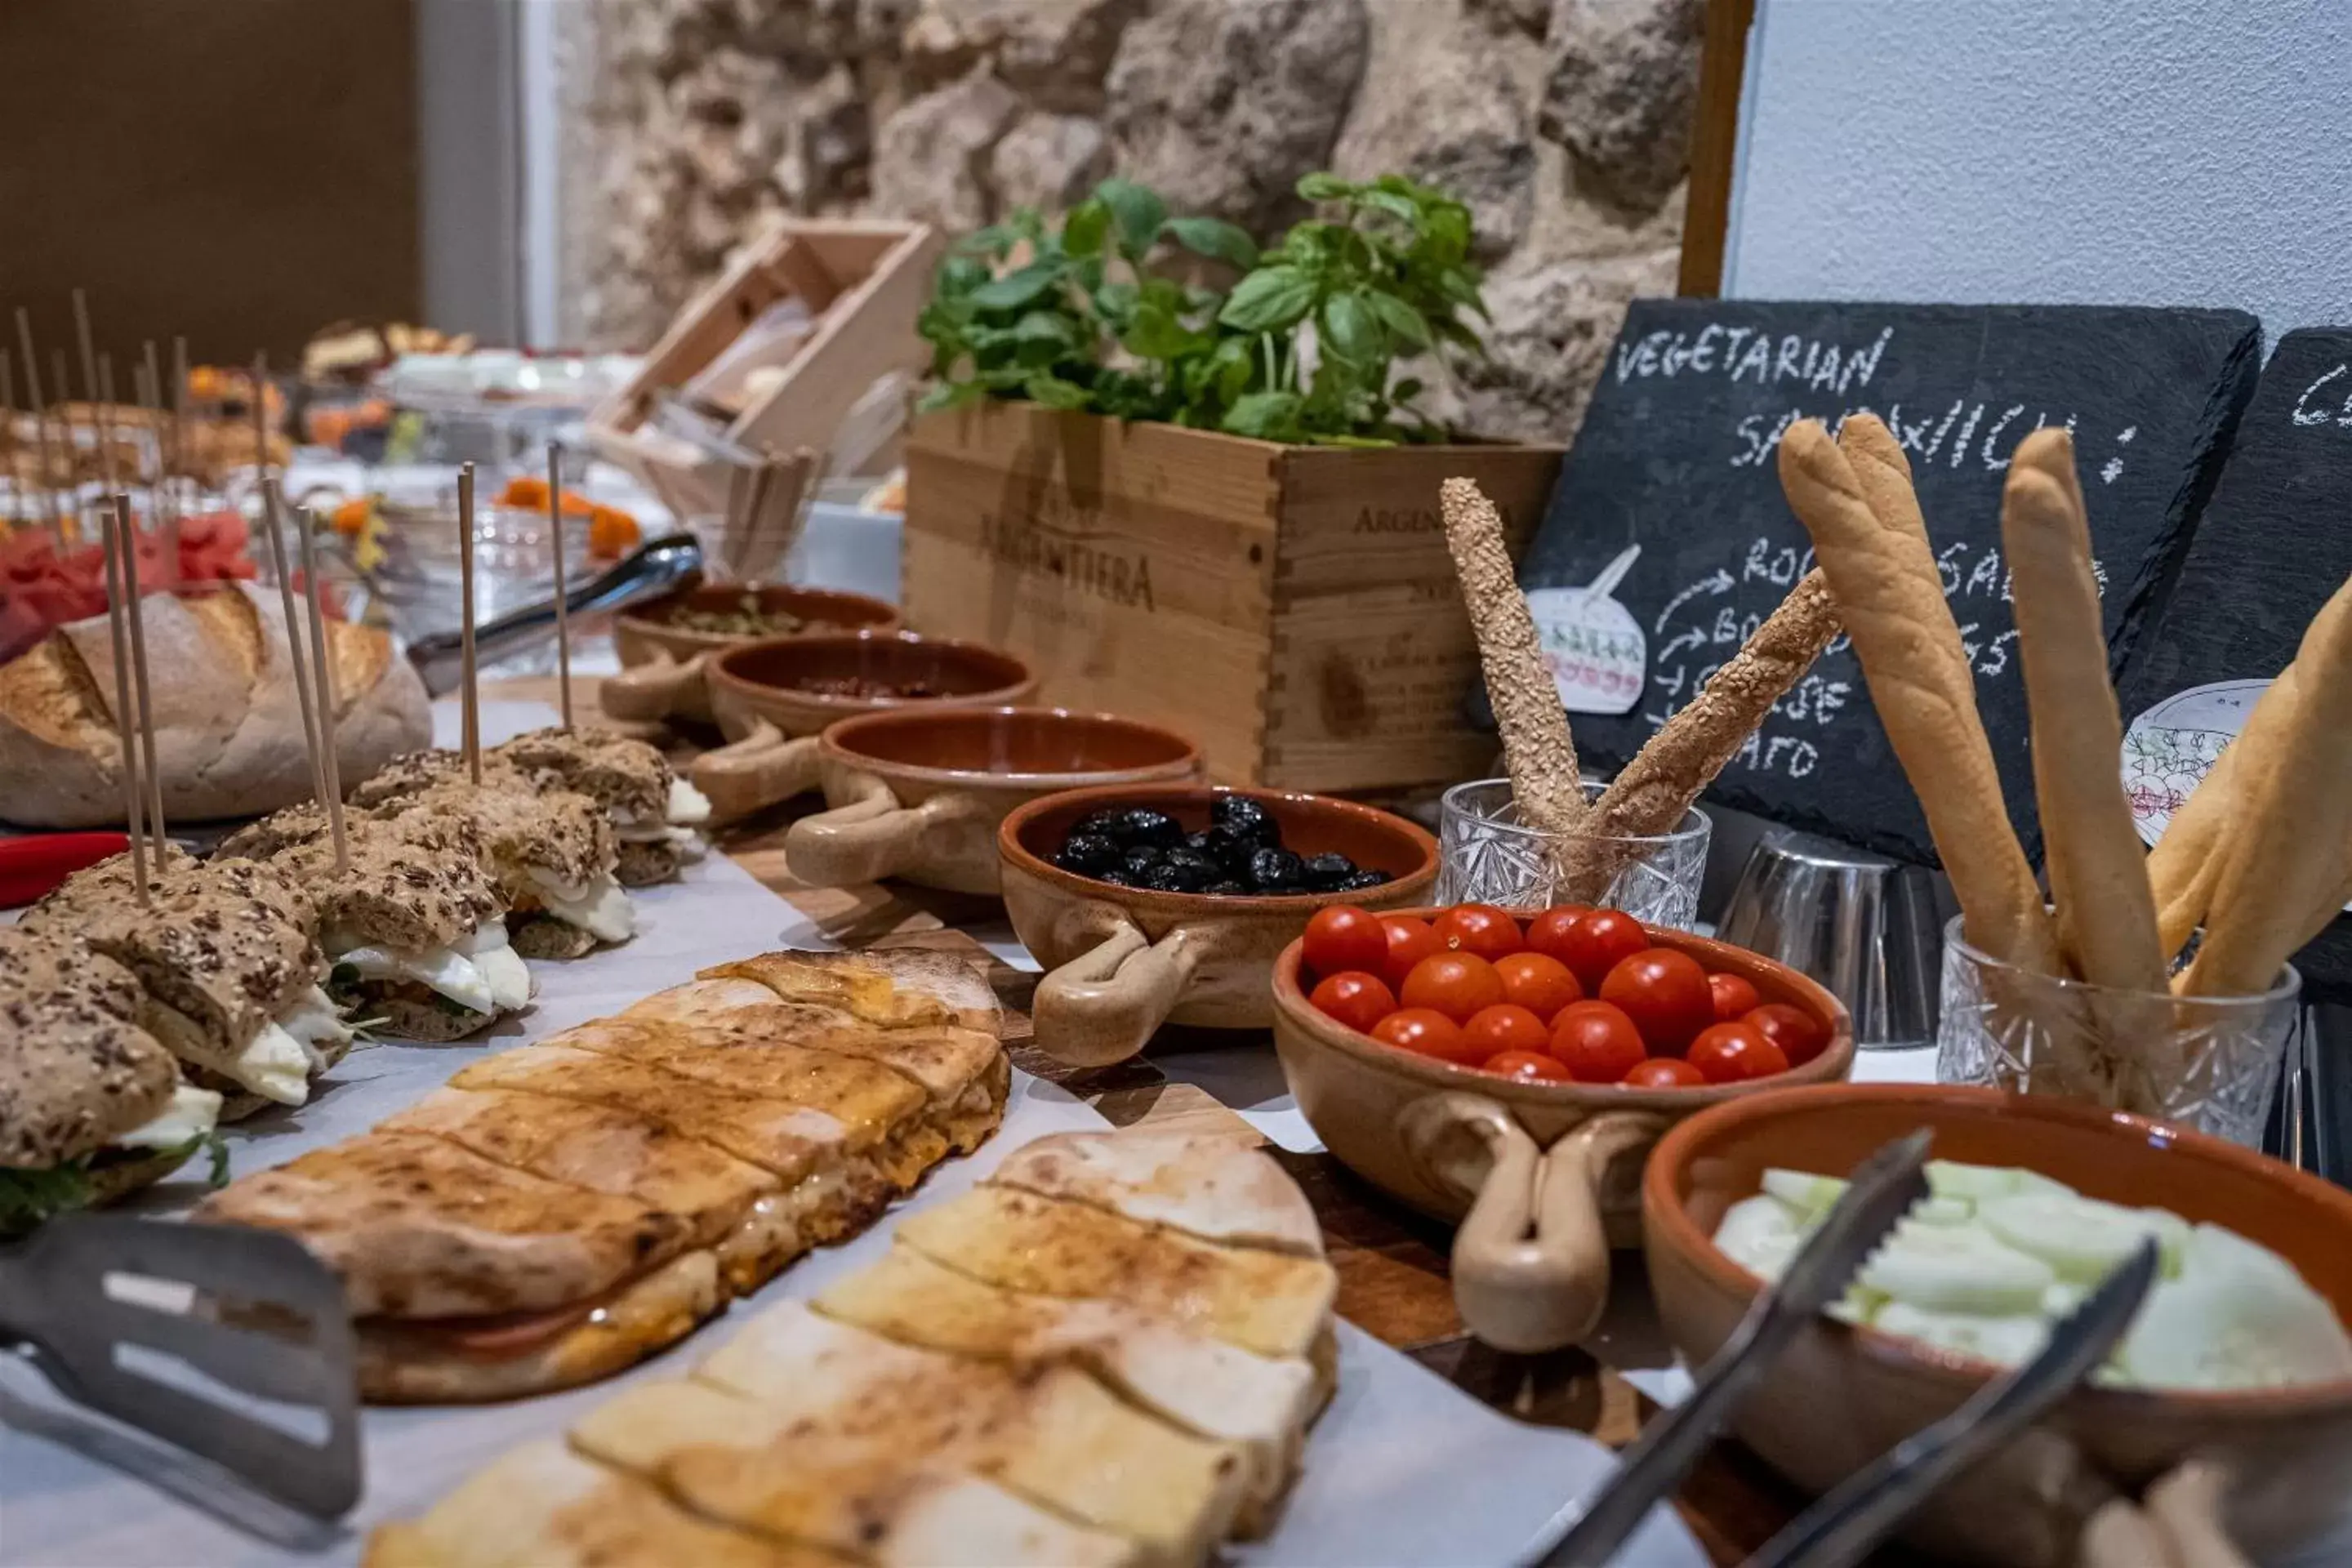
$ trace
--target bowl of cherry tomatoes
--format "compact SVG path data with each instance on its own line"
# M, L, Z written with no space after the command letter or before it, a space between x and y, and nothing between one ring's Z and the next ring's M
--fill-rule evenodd
M1505 1351L1533 1352L1572 1343L1591 1334L1607 1300L1611 1248L1640 1246L1640 1175L1650 1149L1672 1122L1757 1089L1841 1080L1851 1073L1852 1020L1832 994L1798 972L1749 951L1681 931L1647 926L1619 910L1565 906L1518 915L1486 904L1374 911L1342 905L1319 910L1274 963L1275 1042L1299 1109L1335 1156L1394 1197L1458 1226L1452 1258L1456 1302L1472 1331Z

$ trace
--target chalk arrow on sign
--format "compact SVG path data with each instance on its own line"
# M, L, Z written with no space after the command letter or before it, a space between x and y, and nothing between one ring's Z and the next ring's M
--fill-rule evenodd
M1727 570L1718 568L1715 573L1675 595L1657 616L1654 630L1663 633L1668 622L1682 606L1703 592L1719 596L1728 593L1735 587L1735 581Z

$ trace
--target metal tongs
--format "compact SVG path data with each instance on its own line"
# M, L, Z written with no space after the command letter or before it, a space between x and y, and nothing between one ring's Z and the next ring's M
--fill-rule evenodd
M1931 1134L1924 1129L1881 1148L1855 1172L1847 1189L1775 1285L1759 1296L1734 1332L1700 1373L1690 1398L1654 1421L1625 1452L1621 1470L1597 1499L1570 1505L1550 1521L1524 1562L1549 1568L1604 1568L1654 1504L1677 1488L1738 1404L1793 1337L1837 1299L1879 1243L1928 1191L1924 1173ZM2104 1361L2127 1327L2158 1270L2157 1245L2148 1239L2069 1316L2057 1323L2040 1355L1983 1388L1952 1415L1917 1432L1821 1499L1750 1559L1749 1568L1843 1568L1857 1563L1942 1484L2022 1431Z
M71 1215L47 1222L26 1241L0 1247L0 1346L28 1346L27 1360L64 1394L89 1408L163 1439L236 1476L264 1495L320 1519L334 1519L356 1504L362 1485L354 1335L342 1288L333 1274L291 1237L247 1227L165 1222L115 1215Z

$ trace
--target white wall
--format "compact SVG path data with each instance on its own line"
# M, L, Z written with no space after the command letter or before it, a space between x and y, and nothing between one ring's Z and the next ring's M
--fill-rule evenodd
M2297 325L2352 323L2352 0L1758 0L1727 255L1725 293L1747 298L1852 298L1904 300L2191 304L2242 307L2260 316L2269 340Z

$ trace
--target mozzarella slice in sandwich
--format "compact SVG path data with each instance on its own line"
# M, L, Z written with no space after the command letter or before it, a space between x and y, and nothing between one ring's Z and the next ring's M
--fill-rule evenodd
M691 1518L640 1479L614 1471L575 1454L555 1439L541 1439L510 1451L478 1473L417 1521L383 1526L371 1540L362 1563L366 1568L623 1568L628 1565L691 1565L701 1568L837 1568L837 1558L734 1531Z
M223 1101L222 1094L183 1083L174 1088L170 1104L156 1117L111 1139L110 1146L163 1152L183 1148L214 1131Z
M982 1185L952 1201L909 1215L898 1227L898 1240L956 1270L1008 1289L1073 1298L1097 1298L1122 1302L1180 1326L1269 1357L1310 1357L1326 1336L1336 1292L1336 1272L1324 1261L1211 1243L1092 1206L994 1185Z
M1303 1360L1269 1358L1186 1331L1118 1302L1057 1298L1003 1289L947 1268L906 1247L893 1247L880 1261L827 1289L814 1303L820 1312L902 1342L1022 1365L1068 1360L1139 1406L1200 1436L1244 1447L1252 1503L1269 1510L1278 1501L1319 1398L1317 1375Z
M1047 1196L1082 1201L1139 1220L1229 1245L1258 1247L1315 1258L1325 1255L1320 1227L1303 1192L1269 1155L1223 1135L1129 1132L1064 1133L1039 1138L1011 1154L990 1180Z
M566 884L549 873L533 868L529 874L546 910L556 918L589 931L602 941L617 943L628 940L635 931L635 910L626 892L610 874L598 875L583 886Z
M322 939L332 964L352 966L362 979L419 983L462 1007L486 1015L520 1009L530 1003L530 972L509 943L503 920L493 919L451 946L410 952L373 945L343 945L331 936Z
M684 777L672 776L663 820L657 822L634 817L614 817L615 837L622 842L671 842L688 858L699 858L705 844L697 829L709 822L713 809L709 799Z

